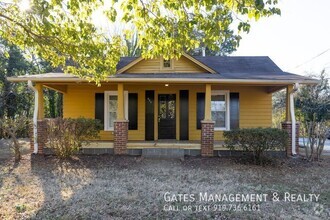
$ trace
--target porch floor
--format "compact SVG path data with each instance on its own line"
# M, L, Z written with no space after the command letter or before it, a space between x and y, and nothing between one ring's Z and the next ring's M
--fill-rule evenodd
M128 149L136 149L155 148L161 148L182 149L195 149L199 150L201 147L200 141L179 140L165 139L164 140L148 141L135 141L137 140L132 141L128 141L127 146ZM84 148L113 148L113 141L93 141L88 145L84 146ZM227 150L224 146L223 148L224 141L214 141L214 150Z

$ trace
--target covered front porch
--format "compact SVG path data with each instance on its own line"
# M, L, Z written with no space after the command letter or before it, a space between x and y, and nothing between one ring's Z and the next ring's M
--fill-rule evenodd
M259 84L224 84L196 83L192 84L184 83L161 83L155 84L109 83L99 87L85 83L78 84L64 83L36 83L35 87L38 93L37 99L38 107L38 136L40 132L39 145L39 153L42 153L43 144L42 131L44 115L43 111L43 86L64 93L64 117L84 117L102 119L105 127L100 133L101 139L89 146L83 148L83 153L98 153L131 154L135 155L142 154L142 149L182 149L186 155L194 155L211 156L218 155L217 151L226 150L223 146L223 131L237 128L258 127L271 127L271 93L286 87L287 93L287 105L285 129L291 132L291 122L290 95L293 89L293 85ZM225 111L219 111L218 122L214 120L217 108ZM292 149L288 145L288 155L292 155ZM110 105L116 107L111 110Z

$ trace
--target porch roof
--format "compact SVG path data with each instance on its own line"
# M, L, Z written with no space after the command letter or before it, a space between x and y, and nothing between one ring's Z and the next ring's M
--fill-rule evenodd
M116 74L108 77L108 79L106 82L112 83L125 82L149 82L162 83L166 82L175 83L217 83L258 84L272 84L284 85L293 83L310 84L315 84L319 81L308 77L282 72L281 73L264 75L265 74L256 74L252 76L250 74L246 73L235 74L235 76L231 76L230 74L196 74L186 73L158 74ZM68 82L89 82L86 80L70 74L60 73L45 73L47 74L30 75L26 75L14 77L8 77L8 80L12 82L22 82L30 80L34 82L46 82L44 83L61 82L65 83Z

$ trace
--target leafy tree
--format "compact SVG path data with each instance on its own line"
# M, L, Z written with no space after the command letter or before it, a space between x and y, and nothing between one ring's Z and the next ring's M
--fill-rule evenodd
M296 100L296 106L299 110L305 121L314 121L319 122L323 121L330 120L330 86L324 69L319 76L320 83L315 85L309 85L303 86L298 93Z
M49 118L53 118L62 117L63 115L63 98L62 94L53 90L49 89L45 89L44 91L45 101L45 117Z
M14 1L10 3L0 2L0 37L22 48L29 48L35 54L49 61L53 67L62 66L64 71L98 83L110 74L114 74L123 49L123 37L113 34L105 33L93 23L93 18L99 10L107 17L109 24L117 22L133 25L138 34L138 45L141 49L141 55L145 58L151 58L161 56L168 58L177 58L185 51L189 51L199 47L201 42L198 36L192 35L193 31L197 31L203 33L202 43L212 51L219 51L219 47L225 40L232 27L234 31L248 32L250 28L250 19L257 20L261 17L266 17L276 14L280 14L280 10L276 8L277 0L227 0L215 1L203 0L199 1L191 0L182 1L172 0L156 0L152 1L140 0L123 0L119 2L115 1L93 0L86 1L76 0L30 0L30 9L24 11L19 7L20 1ZM123 31L128 37L131 32L131 28ZM67 60L71 61L68 66Z
M330 114L330 86L326 77L326 73L323 69L319 76L310 75L320 80L319 84L313 85L302 85L295 95L295 111L298 121L300 121L300 133L304 138L304 142L306 157L309 161L320 158L323 150L328 130L329 132ZM286 91L281 91L274 94L273 99L273 123L274 127L279 127L280 123L285 119Z
M3 39L0 43L2 50L2 56L0 56L0 118L8 117L12 118L23 115L27 117L31 116L33 104L33 91L27 87L27 83L20 83L12 84L5 78L12 76L16 76L31 73L37 74L52 71L50 64L40 59L34 59L28 60L23 56L24 52L15 46L7 43ZM45 116L53 118L62 116L62 95L54 91L45 89L44 97L45 99Z
M24 58L20 50L16 46L8 44L6 41L0 41L0 43L2 50L2 55L0 59L0 80L1 84L0 99L0 117L4 117L4 116L12 118L17 114L29 116L31 104L31 90L30 92L25 84L12 84L7 81L6 77L22 75L27 73L33 69L32 65Z

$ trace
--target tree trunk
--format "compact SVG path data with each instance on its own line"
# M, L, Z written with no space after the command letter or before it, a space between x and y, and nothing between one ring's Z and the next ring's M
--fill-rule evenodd
M15 162L19 162L21 158L20 145L15 135L12 136L13 144L15 158Z

